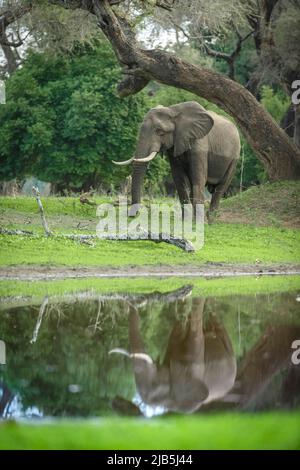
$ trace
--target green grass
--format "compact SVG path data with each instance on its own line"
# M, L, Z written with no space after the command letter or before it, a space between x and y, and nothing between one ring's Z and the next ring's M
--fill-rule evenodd
M194 253L186 253L178 248L164 243L156 244L150 241L105 241L97 240L93 247L70 240L39 237L0 236L0 265L32 264L55 265L123 266L127 265L188 264L200 264L207 262L253 263L258 259L263 262L300 262L300 232L296 230L268 227L258 227L229 224L216 224L205 227L205 246Z
M285 182L267 183L260 186L255 186L240 194L223 200L221 205L220 216L220 220L240 221L247 223L264 226L269 225L277 226L284 225L292 227L300 226L300 181L289 181Z
M79 279L55 280L50 282L40 281L31 282L27 281L0 281L0 297L14 297L19 296L30 297L34 297L37 301L45 296L58 295L62 295L68 293L91 291L102 293L124 292L137 293L150 293L154 291L165 292L174 290L188 283L193 285L193 295L210 296L241 295L247 295L262 294L280 292L297 291L300 287L300 277L296 276L252 277L239 277L214 279L194 278L166 278L162 279L148 278L124 279L120 278L110 279Z
M60 216L69 215L83 217L95 217L95 207L87 205L82 205L79 200L79 197L41 197L45 213L50 216L53 215L62 215ZM22 196L12 197L2 196L0 199L0 207L2 211L6 210L10 210L31 215L32 214L38 213L38 208L37 203L34 197ZM107 197L90 198L98 204L112 201Z
M47 424L37 425L10 423L1 423L0 428L0 449L146 449L300 449L300 415L298 411L292 414L284 413L268 413L252 415L246 414L230 414L164 418L148 420L142 419L118 418L103 419L99 421L76 421L76 423L69 421Z
M106 241L96 240L95 246L84 245L74 241L59 238L47 239L43 236L37 204L33 197L0 197L0 225L5 227L32 230L40 235L39 237L0 236L0 265L22 264L108 266L148 265L167 264L171 265L190 264L196 265L208 262L241 263L253 263L258 259L264 263L295 262L300 261L300 230L270 225L265 227L248 224L238 224L217 222L211 226L205 225L205 246L191 255L177 248L164 243L156 244L150 241ZM60 198L51 197L42 199L50 228L58 234L64 232L95 233L97 223L96 208L80 204L79 198ZM278 199L279 188L284 195L287 190L287 183L278 183L248 190L241 195L223 201L222 206L225 211L229 207L244 214L246 209L251 215L251 222L258 220L253 203L261 207L267 204L259 195L268 195L268 201ZM295 202L299 185L291 183L290 198ZM96 198L96 203L109 202L107 198Z

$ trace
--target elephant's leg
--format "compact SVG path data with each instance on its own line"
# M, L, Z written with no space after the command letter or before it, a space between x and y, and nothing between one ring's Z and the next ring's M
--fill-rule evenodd
M205 188L207 180L208 163L207 156L207 152L203 151L198 151L200 149L196 148L191 151L191 154L189 164L189 177L191 182L192 190L192 203L194 212L197 204L204 204L205 200Z
M140 321L138 312L134 307L130 306L129 321L129 334L130 352L133 353L144 353L145 351L144 345L140 334L139 325Z
M187 357L197 358L196 362L200 361L204 361L204 343L203 320L203 315L206 299L204 298L193 298L192 303L192 311L187 324L187 332L185 340L186 346L186 351Z
M217 185L216 186L214 191L212 195L211 201L209 209L209 216L210 218L212 214L218 207L221 199L224 194L228 189L233 178L235 171L237 163L237 160L233 160L230 164L228 168L222 181Z
M189 204L190 202L190 190L191 192L190 182L188 177L183 166L179 163L173 160L171 162L170 160L171 170L173 178L179 198L181 204Z

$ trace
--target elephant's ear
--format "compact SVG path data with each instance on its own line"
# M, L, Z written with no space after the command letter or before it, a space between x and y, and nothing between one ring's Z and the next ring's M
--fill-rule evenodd
M176 105L170 106L175 116L174 120L176 127L174 141L174 157L178 156L182 154L190 148L192 142L197 139L200 139L207 135L212 128L214 124L213 118L211 117L203 107L196 102L190 101L192 102L187 102Z

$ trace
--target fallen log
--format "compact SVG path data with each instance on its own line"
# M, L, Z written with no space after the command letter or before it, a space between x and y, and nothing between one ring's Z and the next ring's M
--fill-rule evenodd
M11 235L28 236L36 236L32 231L22 230L13 230L2 228L0 226L0 234L5 235Z
M122 236L120 238L116 235L105 235L101 236L90 234L55 234L52 232L50 232L52 238L57 238L55 239L64 238L69 239L83 243L82 242L90 240L95 240L124 241L151 241L155 243L160 243L164 242L175 246L187 252L194 252L195 250L192 244L189 240L182 238L177 238L173 236L165 235L164 233L154 234L149 232L147 238L145 238L145 234L142 231L141 238L126 238ZM0 234L5 235L9 235L30 236L39 237L40 235L30 231L22 230L13 230L2 228L0 226Z

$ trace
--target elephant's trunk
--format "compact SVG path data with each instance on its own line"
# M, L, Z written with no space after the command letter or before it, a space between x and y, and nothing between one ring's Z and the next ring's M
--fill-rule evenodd
M139 204L141 201L141 195L143 182L147 167L147 164L134 162L133 165L132 186L132 192L131 190L132 198L132 204Z

